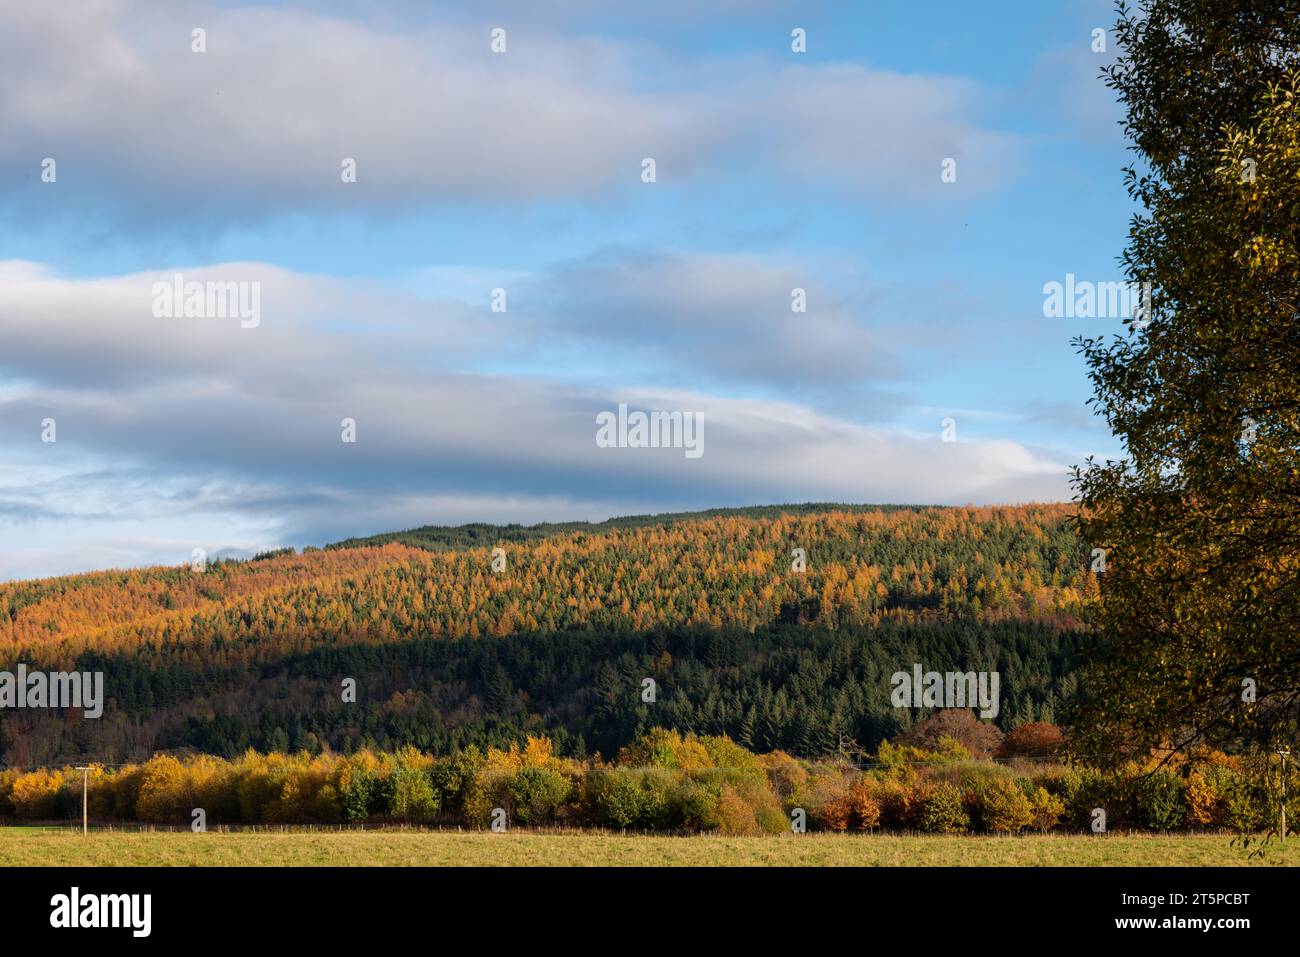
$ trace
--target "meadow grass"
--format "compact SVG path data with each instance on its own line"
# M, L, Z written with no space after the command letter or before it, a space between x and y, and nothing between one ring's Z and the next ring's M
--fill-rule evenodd
M787 835L778 837L666 836L607 833L513 831L509 833L394 830L344 831L139 832L101 831L85 835L71 828L0 828L0 866L297 866L312 865L369 866L930 866L1268 866L1300 864L1300 840L1270 847L1262 858L1251 858L1225 834L1179 834L1037 835L1020 837L832 834Z

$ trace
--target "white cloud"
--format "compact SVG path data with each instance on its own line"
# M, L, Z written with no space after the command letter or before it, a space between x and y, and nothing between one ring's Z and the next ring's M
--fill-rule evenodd
M595 386L563 378L462 372L458 361L494 353L507 338L504 316L392 294L373 283L309 276L259 264L224 264L186 271L186 277L257 277L266 284L263 326L241 330L236 320L154 318L148 307L152 283L166 272L72 281L35 264L0 263L0 367L12 376L0 394L0 437L10 458L0 475L0 574L56 572L102 564L153 562L200 546L215 551L312 542L439 521L597 519L629 512L790 501L966 503L1066 498L1065 466L1052 456L1006 441L958 443L851 423L798 402L719 395L698 387ZM705 418L705 455L689 460L680 449L602 449L595 444L595 415L622 402L643 410L700 412ZM723 322L736 350L768 348L784 326L748 337ZM340 435L343 416L355 418L360 441L346 446ZM44 416L56 418L58 443L39 441ZM533 335L556 334L540 321ZM701 317L718 304L706 295Z
M1017 147L1013 136L976 125L984 94L967 80L830 64L793 68L754 59L688 60L624 41L521 30L503 56L490 54L485 31L456 24L378 27L287 8L217 8L195 3L160 6L131 0L89 5L70 18L55 6L0 0L0 60L7 68L0 94L0 167L20 186L32 182L45 155L59 161L59 190L71 190L81 209L109 203L119 219L165 219L207 228L284 209L398 206L425 201L499 204L638 189L641 158L655 157L665 187L702 175L733 177L765 167L782 188L801 192L829 187L872 199L953 198L938 191L940 159L949 155L961 160L963 188L988 188L1003 182ZM190 30L198 24L207 31L208 53L190 52ZM340 182L340 163L347 156L358 162L357 183Z
M506 339L485 306L474 312L393 295L374 285L299 274L261 264L227 264L186 271L187 276L258 277L267 285L262 326L245 330L232 319L154 319L148 308L154 273L71 281L36 265L0 264L0 367L14 376L0 393L0 435L9 463L0 474L0 549L10 574L152 561L182 545L251 550L280 542L299 544L434 522L499 519L535 521L734 504L819 500L953 504L1066 498L1065 464L1007 440L943 444L938 434L919 436L848 422L795 401L716 395L703 388L610 387L550 376L460 372L467 359L490 354ZM595 415L621 402L637 408L702 412L705 421L704 456L688 460L680 449L597 448ZM58 443L40 442L40 421L57 418ZM358 443L340 442L340 420L358 421ZM785 334L757 327L757 342Z

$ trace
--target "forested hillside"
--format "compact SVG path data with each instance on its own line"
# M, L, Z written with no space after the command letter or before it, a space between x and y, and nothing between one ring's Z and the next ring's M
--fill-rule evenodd
M937 670L998 670L1002 677L1002 726L1048 717L1069 689L1085 606L1097 587L1064 505L997 508L794 507L638 518L593 525L418 530L396 536L404 542L276 554L252 561L93 574L0 585L0 665L104 671L108 704L100 720L33 711L3 712L4 758L11 764L40 764L86 756L106 761L146 758L160 749L190 749L232 755L248 747L270 750L418 747L440 753L471 744L505 746L531 732L549 734L561 754L611 753L652 726L731 736L753 748L819 754L847 738L869 748L922 715L890 707L889 674L918 662ZM642 700L646 678L655 680L655 701ZM492 548L503 548L493 572Z

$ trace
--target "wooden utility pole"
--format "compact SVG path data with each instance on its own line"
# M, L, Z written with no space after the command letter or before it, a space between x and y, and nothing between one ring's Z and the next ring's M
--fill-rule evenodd
M90 765L81 765L76 768L83 771L83 835L88 834L88 772L90 769Z
M1287 779L1287 767L1290 754L1289 749L1281 749L1278 753L1282 756L1281 787L1280 828L1281 842L1285 843L1287 830L1286 819Z

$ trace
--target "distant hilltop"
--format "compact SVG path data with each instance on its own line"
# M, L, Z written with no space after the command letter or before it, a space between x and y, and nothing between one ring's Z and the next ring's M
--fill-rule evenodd
M330 549L361 547L398 543L413 547L435 550L452 550L506 543L524 543L574 533L596 534L619 529L650 527L686 521L725 517L768 519L791 515L803 515L833 512L860 513L915 511L950 508L950 506L883 504L801 503L711 509L689 512L671 512L615 517L599 522L578 521L558 523L539 523L534 525L473 523L456 526L430 525L408 530L347 539L325 546Z

